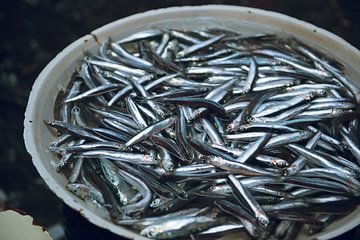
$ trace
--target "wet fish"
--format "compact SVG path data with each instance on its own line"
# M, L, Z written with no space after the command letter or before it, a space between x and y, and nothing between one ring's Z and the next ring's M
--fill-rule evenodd
M66 177L68 190L83 201L94 213L116 224L125 226L148 238L165 239L216 237L235 231L246 231L253 239L295 239L303 224L309 224L310 233L322 231L328 224L353 211L359 205L360 185L360 158L359 117L360 91L347 74L346 66L329 56L293 38L266 33L250 34L223 28L179 29L155 28L135 31L118 39L107 39L99 45L98 53L85 55L66 87L62 87L57 97L52 119L43 121L55 136L50 141L51 164Z

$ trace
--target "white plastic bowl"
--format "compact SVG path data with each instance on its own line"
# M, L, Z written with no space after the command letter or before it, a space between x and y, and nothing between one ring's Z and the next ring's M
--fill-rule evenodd
M106 25L79 39L68 46L53 59L40 74L34 84L29 98L24 121L24 137L27 150L31 155L36 168L51 190L68 205L79 212L92 223L100 227L108 230L118 235L133 239L147 239L134 232L105 220L93 213L85 204L78 200L65 189L66 181L64 176L56 172L49 162L57 158L47 150L48 145L54 138L43 123L43 119L53 119L54 102L58 92L59 86L66 86L70 79L71 75L78 66L85 52L95 53L98 47L98 43L109 37L115 40L136 31L154 26L191 29L209 26L223 26L236 29L242 32L273 32L279 34L292 35L305 42L335 57L345 65L349 76L360 84L360 52L348 43L334 34L310 24L285 15L273 12L250 8L222 5L206 5L208 6L174 7L149 11L118 20ZM357 208L353 213L335 222L320 233L310 238L326 239L335 237L351 229L360 223L360 208ZM220 239L241 239L240 236L230 235ZM298 239L304 239L309 238L302 233Z

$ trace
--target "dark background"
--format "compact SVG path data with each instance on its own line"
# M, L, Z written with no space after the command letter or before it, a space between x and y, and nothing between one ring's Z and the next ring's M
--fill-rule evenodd
M280 12L320 26L338 35L356 47L360 49L360 6L355 1L325 0L294 0L282 1L278 0L248 1L162 1L152 0L136 1L104 0L100 1L42 0L13 0L11 1L1 1L0 6L0 209L19 208L33 216L39 224L45 226L56 240L63 239L63 212L60 201L49 191L31 163L31 157L27 154L23 142L23 118L28 96L32 85L38 74L55 55L73 41L95 29L105 24L126 16L151 9L180 5L196 5L213 3L220 4L229 4L253 7ZM360 239L358 228L341 237L345 239Z

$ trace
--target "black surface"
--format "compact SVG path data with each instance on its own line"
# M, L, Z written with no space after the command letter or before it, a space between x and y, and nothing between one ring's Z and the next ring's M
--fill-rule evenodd
M282 1L278 0L266 1L194 1L174 1L170 0L164 1L151 0L145 1L125 1L105 0L101 1L39 0L13 0L11 1L1 1L0 16L0 157L0 188L6 193L7 199L4 203L0 203L0 208L20 208L32 215L42 225L48 227L62 220L62 213L60 201L47 188L32 165L30 156L26 153L22 139L23 125L23 116L28 96L32 85L38 74L54 56L70 43L100 26L131 14L151 9L177 5L193 5L214 3L219 4L230 4L254 7L276 11L304 20L324 28L342 37L356 47L360 48L360 9L357 1L323 0L294 0ZM343 239L360 239L359 227L342 236ZM86 225L84 229L90 227Z
M77 212L73 210L65 204L62 204L63 215L64 219L65 232L68 240L97 240L101 239L112 240L125 240L127 239L118 236L104 229L97 227L90 223L83 217Z

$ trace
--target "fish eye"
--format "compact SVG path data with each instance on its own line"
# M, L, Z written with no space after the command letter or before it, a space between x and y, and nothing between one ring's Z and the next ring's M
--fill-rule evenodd
M188 195L187 192L183 190L182 192L181 190L181 194L185 197L189 196Z
M71 110L72 113L75 114L80 113L80 108L78 106L74 106Z
M202 162L203 162L207 159L206 158L204 155L200 155L202 156L199 156L199 160Z
M169 163L167 167L170 172L172 172L173 171L175 167L174 164L171 163L170 165Z
M290 175L292 171L292 170L288 168L284 170L283 174L286 176Z
M226 129L228 131L232 130L234 127L234 123L233 125L232 123L228 125Z
M252 116L247 119L249 120L247 121L252 122L256 120L256 118Z
M261 217L260 222L263 226L267 226L268 225L268 221L265 219L262 218Z
M159 109L156 111L157 113L160 117L164 117L165 113L161 110Z
M154 238L156 237L156 233L152 230L150 230L147 235L149 236L147 237Z
M324 96L327 94L327 91L323 90L320 90L319 93L319 95Z
M151 205L153 206L157 206L160 202L160 200L158 199L156 199L152 201Z

